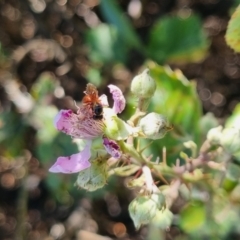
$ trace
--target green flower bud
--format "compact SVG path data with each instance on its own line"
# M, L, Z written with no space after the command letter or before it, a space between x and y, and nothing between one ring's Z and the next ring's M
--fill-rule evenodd
M92 162L90 167L86 169L81 171L78 176L75 185L81 188L85 189L89 191L94 191L98 189L103 187L106 184L108 176L107 169L107 165L106 161L102 161L101 159L97 159Z
M139 125L140 128L145 137L151 139L159 139L163 138L168 131L172 129L169 125L166 118L163 116L159 114L152 112L147 115L140 120Z
M159 193L153 193L152 195L148 196L139 196L132 201L129 206L129 212L132 219L136 228L139 229L143 224L147 224L155 217L156 213L156 211L160 210L165 207L165 198L163 194Z
M222 132L222 137L220 141L221 144L229 153L234 155L236 153L240 151L240 129L234 128L225 128Z
M149 75L149 69L145 69L142 73L134 77L131 84L131 92L139 98L143 98L145 99L150 98L153 96L156 89L156 83L154 79Z
M219 145L220 143L220 141L222 137L222 126L218 126L218 127L213 128L209 130L207 136L207 140L211 143L209 144L215 145Z
M155 215L156 216L152 219L151 223L155 226L159 227L161 229L165 230L169 228L172 222L173 218L173 214L170 210L166 208L167 209L162 210L158 210Z
M112 113L111 110L110 108L107 116L104 122L105 126L104 133L108 138L115 140L122 140L126 139L129 135L133 134L133 128L129 125L119 118L118 119L117 115Z

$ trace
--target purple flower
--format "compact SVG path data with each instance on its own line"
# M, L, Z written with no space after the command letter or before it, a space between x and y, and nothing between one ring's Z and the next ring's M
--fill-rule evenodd
M75 114L72 110L61 110L57 115L54 120L54 124L57 129L73 137L74 138L78 138L86 140L86 144L84 148L81 152L72 155L68 157L59 157L53 166L48 170L51 172L72 173L76 173L90 167L92 165L89 161L91 157L91 144L93 139L100 137L104 135L104 131L107 126L105 123L108 117L112 117L112 115L108 113L104 114L103 110L103 119L94 119L90 110L89 112L89 107L82 105ZM119 113L123 111L125 107L125 99L120 89L112 84L108 86L113 97L114 103L112 111L115 114ZM115 158L121 158L121 152L120 148L115 141L104 137L103 140L103 145L108 153ZM103 107L109 106L106 95L101 95L99 98Z

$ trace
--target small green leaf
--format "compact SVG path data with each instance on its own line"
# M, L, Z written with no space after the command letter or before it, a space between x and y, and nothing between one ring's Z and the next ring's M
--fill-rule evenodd
M214 113L209 113L205 114L200 120L200 124L201 134L202 139L205 139L207 134L209 130L218 126L219 124L216 118L213 114Z
M0 133L0 149L1 155L5 156L10 158L15 157L22 155L22 151L26 148L27 144L27 142L26 135L29 134L29 129L22 115L13 110L11 111L2 112L0 116L0 126L1 124Z
M49 73L46 72L40 75L40 76L34 84L31 89L31 94L36 101L37 103L46 101L48 95L52 95L54 91L58 85L57 81L54 80L53 76Z
M240 166L236 164L232 163L229 163L227 166L226 178L227 177L229 179L237 181L240 179Z
M187 18L183 18L176 16L168 16L163 18L158 21L152 29L150 33L150 37L148 45L148 51L151 58L159 63L170 62L197 62L203 59L206 54L209 44L205 34L203 31L200 20L197 16L193 15Z
M230 20L228 24L227 31L225 36L227 44L236 52L240 52L240 4L236 9L234 13L232 15Z
M205 205L199 202L193 202L188 205L181 211L180 216L180 225L183 230L189 233L195 232L202 227L205 222L206 218L206 211L204 206Z
M226 120L225 126L231 128L229 127L233 127L240 128L240 104L237 104L234 110L233 111L232 115Z
M107 167L107 162L101 159L95 159L95 160L91 162L91 166L90 167L79 172L75 186L85 189L88 191L94 191L98 189L103 187L106 183L108 178Z

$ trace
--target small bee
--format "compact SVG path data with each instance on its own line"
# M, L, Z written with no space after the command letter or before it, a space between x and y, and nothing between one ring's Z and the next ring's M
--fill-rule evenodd
M89 83L88 83L86 88L85 95L83 98L83 104L88 106L91 108L93 115L93 119L97 120L101 120L103 117L103 107L101 103L99 98L97 89L96 88L93 84Z

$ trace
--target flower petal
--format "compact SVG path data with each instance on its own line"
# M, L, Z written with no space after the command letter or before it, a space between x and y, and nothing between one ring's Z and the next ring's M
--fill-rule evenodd
M108 86L110 90L110 94L111 92L114 102L113 109L115 112L116 113L120 113L124 110L126 102L126 101L122 93L122 92L117 86L113 85L108 85Z
M102 94L99 98L101 102L101 103L104 107L108 107L109 105L107 97L105 94Z
M68 174L75 173L79 172L85 169L90 167L91 165L89 161L89 160L91 156L91 150L90 152L91 146L91 141L88 141L84 149L80 153L74 154L68 157L59 157L55 163L49 170L51 172L56 173L61 172L59 173L64 173Z
M54 126L60 131L62 131L68 134L68 132L72 131L71 130L71 126L72 128L70 121L67 120L70 119L73 113L72 110L60 110L60 112L55 116L54 121Z
M103 138L103 144L106 150L112 157L117 158L117 159L121 157L122 153L118 144L114 141L107 138Z
M86 139L92 139L102 135L103 130L104 126L103 122L99 120L99 121L94 120L91 115L88 115L89 111L83 108L79 108L77 114L76 114L71 110L61 110L57 115L54 120L54 124L57 129L67 134L73 136L71 137Z

